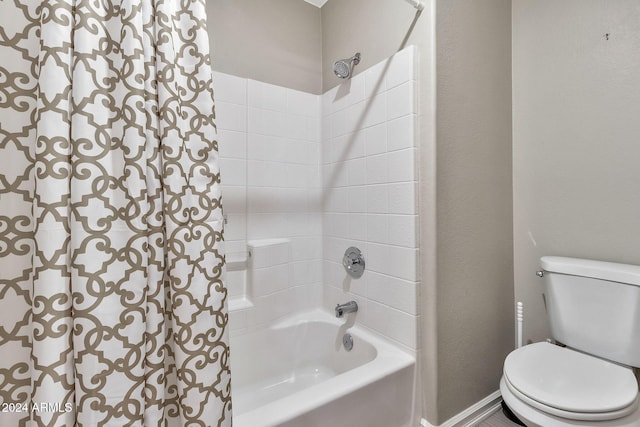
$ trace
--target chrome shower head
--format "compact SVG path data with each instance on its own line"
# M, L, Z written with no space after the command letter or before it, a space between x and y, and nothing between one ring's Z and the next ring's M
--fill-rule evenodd
M359 64L361 56L360 53L356 53L353 57L336 61L333 66L333 70L335 75L340 78L345 79L350 78L352 73L353 66Z

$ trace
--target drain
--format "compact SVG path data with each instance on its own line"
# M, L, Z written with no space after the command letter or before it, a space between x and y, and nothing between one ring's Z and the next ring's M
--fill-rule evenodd
M351 351L353 347L353 337L348 333L346 333L343 337L342 341L344 346L347 351Z

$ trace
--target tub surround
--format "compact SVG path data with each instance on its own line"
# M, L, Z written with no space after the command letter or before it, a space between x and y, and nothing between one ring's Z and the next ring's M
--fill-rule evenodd
M220 153L226 218L225 236L230 267L226 271L232 309L230 327L236 334L253 332L286 315L291 306L301 310L322 307L332 313L336 303L357 300L359 307L358 323L390 339L411 353L417 351L418 291L419 287L416 119L416 92L418 88L414 47L410 46L320 96L215 72ZM362 250L367 267L362 278L349 280L340 262L345 249L355 245ZM282 241L273 239L287 239L289 259L275 258L277 253L283 253ZM241 263L250 252L245 268ZM267 245L262 254L257 248Z
M416 120L416 92L418 87L414 47L409 47L320 96L216 72L220 157L225 206L229 296L235 426L357 425L407 427L417 424L416 366L419 280ZM349 278L342 265L343 253L351 245L360 248L367 265L362 277ZM359 310L335 320L334 307L354 299ZM342 338L347 329L354 337L354 350L347 353L342 347ZM268 347L268 358L255 356Z
M418 239L417 150L415 140L417 82L415 48L410 46L325 93L322 98L323 125L322 156L323 200L323 296L325 309L332 310L336 303L356 300L359 306L358 321L414 353L418 349L417 330L418 315L417 294L419 288ZM363 277L356 279L349 278L342 265L344 250L351 246L359 247L366 261L366 267Z
M225 233L227 260L233 264L226 272L231 312L230 329L237 333L254 331L289 313L290 307L312 308L317 300L321 300L321 215L318 201L320 197L320 97L315 95L222 73L214 72L214 84L223 193L223 205L226 218ZM286 249L282 244L286 240Z
M370 427L411 427L412 399L414 383L415 359L387 341L358 326L347 325L319 309L287 317L267 328L248 334L231 334L232 357L231 362L234 405L234 426L243 427L290 426L313 426L328 425L339 427L366 425ZM347 352L342 345L342 338L347 328L354 340L353 350ZM267 346L269 350L268 357L257 357Z

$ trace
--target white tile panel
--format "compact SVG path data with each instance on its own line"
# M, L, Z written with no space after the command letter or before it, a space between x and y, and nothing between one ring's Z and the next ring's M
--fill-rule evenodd
M218 134L216 139L218 142L218 146L220 157L243 159L247 159L247 134L244 132L232 131L230 130L218 129Z
M363 323L367 326L413 349L417 348L417 324L415 316L393 308L385 304L381 304L374 301L368 301L366 316L364 316Z
M291 257L290 250L290 241L287 239L274 239L272 240L251 240L248 242L248 246L251 251L251 257L250 261L251 265L251 269L259 269L288 263Z
M389 151L392 151L401 149L410 148L415 146L415 115L412 114L390 121L387 126L387 146Z
M383 184L389 182L389 164L386 152L385 154L380 154L366 157L366 178L367 184Z
M365 98L365 80L362 74L354 76L352 79L347 80L329 92L330 109L329 110L331 113L342 110L346 108L354 105L364 100Z
M384 61L369 68L365 73L365 97L368 98L376 94L383 93L386 89L386 76L388 69L388 61Z
M353 213L366 213L367 192L365 186L349 186L347 190L347 211Z
M250 79L248 82L248 106L254 108L272 110L282 112L286 112L286 100L287 90L286 88Z
M374 243L388 244L390 240L389 234L390 230L389 221L389 215L385 214L369 214L366 216L367 228L367 241Z
M247 132L247 108L241 105L224 102L217 102L215 107L216 115L216 124L219 129L243 132Z
M366 100L358 105L358 121L354 127L361 129L383 123L384 123L386 119L388 106L387 103L387 98L383 93Z
M418 254L417 249L400 247L398 246L388 246L387 268L382 273L386 273L392 276L411 281L418 281L418 263L417 258Z
M359 304L358 320L404 346L417 349L416 325L418 277L415 125L416 115L415 95L416 83L414 49L405 49L387 62L380 63L320 96L313 95L254 81L246 81L246 92L243 96L241 78L222 89L217 100L221 105L219 129L225 139L220 148L223 172L226 158L245 160L249 202L244 236L239 229L244 212L234 213L228 235L235 238L262 238L289 237L292 251L285 271L265 265L259 274L265 284L254 298L255 309L243 310L234 329L244 331L286 315L292 305L314 307L321 299L327 309L333 309L336 303L355 299ZM341 263L342 253L350 245L360 246L367 261L367 270L360 280L348 280ZM230 210L241 210L242 193L234 193L228 188ZM228 106L246 101L244 127L241 119L233 120L240 111ZM244 141L244 148L223 144L231 141Z
M388 187L389 198L388 203L389 208L388 212L396 214L417 214L417 202L416 198L417 194L416 190L417 190L415 183L399 183L397 184L389 184Z
M387 151L387 124L383 123L378 125L368 128L363 131L365 147L365 152L367 156L369 156L384 153Z
M239 186L221 185L223 209L225 214L235 213L233 214L246 213L246 186L244 185Z
M247 80L242 78L227 74L214 71L213 74L213 81L214 99L217 105L218 102L225 102L243 105L247 105Z
M389 59L389 66L386 75L387 88L390 89L415 79L415 62L414 58L415 50L413 46L410 46L397 53Z
M367 164L364 158L359 158L345 162L345 167L347 168L348 184L350 186L358 186L362 185L367 184Z
M416 83L414 48L409 48L397 54L388 62L383 62L358 75L364 78L364 99L359 101L350 94L340 99L340 90L344 96L345 85L323 96L323 110L326 133L323 142L323 182L326 199L323 220L323 242L324 302L327 309L331 309L337 301L355 299L361 306L357 316L364 325L376 330L408 348L417 349L417 308L418 278L417 177L415 139L415 95ZM367 264L365 274L358 280L347 279L339 260L346 247L355 245L361 248ZM348 140L351 136L360 144L357 148ZM359 95L360 81L353 79Z
M387 92L387 120L392 120L406 115L416 113L415 103L414 82L410 81L394 88Z
M383 184L384 185L371 185L366 187L367 209L367 213L385 214L389 212L389 191L387 185Z
M249 270L248 279L252 292L252 296L259 297L271 294L275 292L283 290L289 287L290 282L289 275L289 264L281 264L279 265L263 268L254 268Z
M227 221L224 227L224 236L225 240L246 240L246 214L236 214L230 213L226 215Z
M291 89L286 89L286 112L290 114L303 115L307 117L320 118L321 110L321 98L320 96Z
M394 151L387 154L388 166L388 182L392 183L397 182L410 182L416 180L415 150L410 148L404 150Z
M392 245L402 246L410 248L418 248L418 234L417 215L388 215L389 238L388 243Z
M220 171L222 184L232 186L242 186L246 185L247 179L247 162L241 159L229 158L220 158Z

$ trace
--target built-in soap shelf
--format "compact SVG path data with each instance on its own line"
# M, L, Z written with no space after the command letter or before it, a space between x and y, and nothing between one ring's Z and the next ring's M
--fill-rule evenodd
M261 239L251 240L247 241L248 251L253 255L251 268L262 268L289 262L290 239L282 238L271 238L269 239Z
M237 298L233 298L229 299L228 304L228 310L231 312L240 310L247 309L254 307L254 305L248 298L244 297L235 297Z
M227 277L230 281L226 284L231 287L228 307L231 312L253 308L256 301L277 290L288 287L288 278L279 273L289 270L286 266L290 261L290 239L282 238L272 238L270 239L257 239L247 241L246 250L241 246L235 246L233 251L226 254Z
M251 253L250 249L245 251L237 252L231 252L226 254L226 266L228 271L237 271L246 270L248 266L248 263L251 257Z

